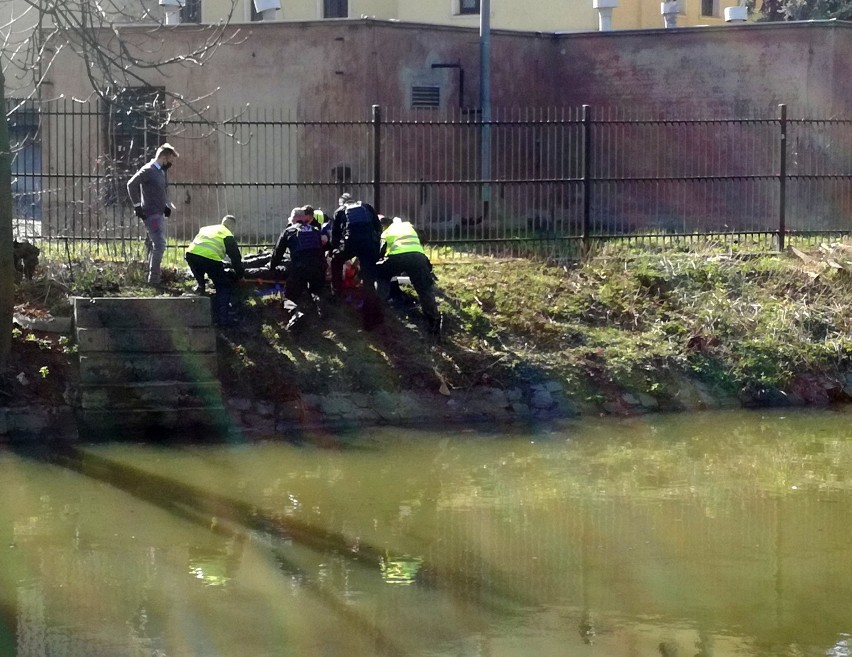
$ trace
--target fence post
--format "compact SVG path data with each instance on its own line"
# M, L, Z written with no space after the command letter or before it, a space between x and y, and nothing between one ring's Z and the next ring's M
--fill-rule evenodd
M583 185L583 217L582 226L581 249L584 256L588 253L590 246L591 200L591 156L592 150L591 146L592 134L591 128L592 122L592 113L590 105L582 105L583 143L582 181Z
M785 104L779 104L780 116L779 114L780 128L780 153L779 176L779 220L777 246L779 251L783 251L785 247L786 221L786 186L787 144L787 108Z
M377 213L381 212L381 138L381 107L378 105L372 105L372 112L373 138L373 178L372 182L373 188L373 206Z

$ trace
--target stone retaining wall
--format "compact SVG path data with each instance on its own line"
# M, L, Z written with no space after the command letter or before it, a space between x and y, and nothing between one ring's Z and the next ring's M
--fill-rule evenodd
M269 401L234 398L225 399L225 409L210 409L211 420L224 431L209 437L214 440L224 437L249 439L288 438L304 431L366 427L376 425L421 426L437 428L476 423L500 424L544 422L582 416L628 416L659 412L704 410L726 408L821 406L852 400L852 372L839 379L808 375L799 376L788 391L764 390L736 395L723 395L702 383L686 380L678 382L676 394L669 396L630 392L616 393L604 401L592 402L568 398L559 381L545 381L507 389L479 386L465 390L452 390L448 396L426 391L410 391L363 393L333 393L325 395L304 395L298 399L275 403ZM70 407L31 406L19 408L0 408L0 440L11 442L76 441L88 439L78 432L76 412ZM170 435L182 437L180 428Z
M241 399L226 400L225 404L233 424L252 434L285 435L289 432L314 428L340 428L379 425L424 425L437 427L455 424L480 422L502 424L518 421L542 421L579 416L582 409L565 397L558 381L521 388L504 389L484 387L453 391L448 395L418 391L362 393L331 393L327 395L304 395L299 399L278 404Z

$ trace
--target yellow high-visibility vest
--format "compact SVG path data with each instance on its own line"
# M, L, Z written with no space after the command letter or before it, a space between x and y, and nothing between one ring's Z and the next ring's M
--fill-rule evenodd
M425 253L416 230L410 222L405 221L401 222L394 222L382 232L381 239L386 242L386 256L396 255L409 252L416 252Z
M192 242L187 249L187 253L192 253L196 255L220 262L224 260L226 253L224 241L226 237L233 237L233 234L223 225L217 224L208 226L202 227Z

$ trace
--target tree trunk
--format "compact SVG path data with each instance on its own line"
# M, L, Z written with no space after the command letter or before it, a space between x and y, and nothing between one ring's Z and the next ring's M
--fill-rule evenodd
M15 278L13 258L12 205L11 155L5 99L5 77L0 71L0 124L0 372L4 371L7 365L11 349L11 337L14 300Z

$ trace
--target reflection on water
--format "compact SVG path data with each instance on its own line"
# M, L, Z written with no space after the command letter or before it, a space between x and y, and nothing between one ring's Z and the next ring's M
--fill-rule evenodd
M537 432L435 434L387 429L350 437L320 436L314 443L170 448L133 445L91 446L51 456L0 451L0 657L136 657L347 655L656 657L805 656L849 657L852 628L852 441L847 414L834 412L762 414L729 412L623 421L583 422Z

